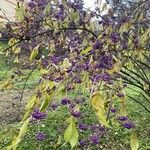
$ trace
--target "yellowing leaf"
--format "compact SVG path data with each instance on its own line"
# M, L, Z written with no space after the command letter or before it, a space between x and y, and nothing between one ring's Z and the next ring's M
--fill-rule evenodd
M121 99L121 104L120 108L121 106L120 111L120 115L122 116L126 116L126 104L125 99Z
M147 40L149 36L148 36L150 33L150 28L148 29L147 30L141 37L141 40L143 44L146 40Z
M19 21L23 21L24 19L25 13L25 9L23 5L23 3L18 7L17 5L16 12L16 17Z
M114 66L111 70L107 70L108 73L111 74L116 73L114 72L119 72L121 68L121 62L119 61L118 60L116 64L114 64Z
M10 46L14 45L17 41L15 38L11 38L8 43L9 47Z
M41 111L45 111L49 105L52 99L52 97L54 93L53 90L49 96L46 92L45 94L45 97L43 102L40 108Z
M17 54L20 52L21 48L19 47L14 47L13 50L14 53Z
M11 89L13 85L11 79L6 80L1 86L0 84L0 89Z
M101 110L98 110L96 114L97 114L98 119L101 124L107 127L110 127L106 119L105 111L103 109L99 109Z
M104 3L101 10L103 11L107 10L107 3Z
M34 95L29 99L29 101L26 106L25 109L25 113L23 118L23 122L28 118L35 105L38 101L37 97Z
M58 22L57 21L55 22L54 20L53 24L54 28L54 32L58 32L59 28Z
M52 81L44 81L43 84L42 91L46 91L48 88L51 89L54 87L54 82Z
M89 51L93 49L92 48L91 46L85 49L86 50L81 51L81 55L88 54Z
M70 122L70 125L69 126L66 130L64 134L64 137L65 141L70 143L72 149L77 145L78 141L78 136L79 138L78 132L76 126L74 117L70 117L68 121Z
M96 114L98 117L98 119L100 123L107 127L110 127L106 119L106 115L104 114L106 114L105 107L105 102L103 98L98 91L97 93L93 94L92 99L91 97L91 101L92 107L96 110Z
M37 56L39 52L38 51L39 45L35 47L32 52L30 56L30 61L33 61Z
M127 22L127 23L122 24L119 30L120 30L121 34L122 33L129 30L131 26L131 24Z
M24 123L20 129L19 134L12 142L12 144L5 149L9 150L13 150L11 149L16 150L17 146L20 142L24 136L27 131L27 128L29 124L30 120L30 118L28 118Z
M98 109L100 108L104 109L104 101L100 94L99 93L95 93L95 95L94 93L91 99L91 101L92 107L96 109L96 110L100 110Z
M75 21L79 21L80 17L79 18L79 13L76 11L72 11L70 12L71 18L71 19Z
M62 65L60 66L62 71L66 71L69 67L71 67L72 64L70 63L68 58L65 58Z
M62 142L62 136L60 134L57 141L58 142L54 145L54 149L56 149Z
M142 16L144 16L142 12L138 19L138 21L141 21L144 17Z
M18 55L13 62L14 63L19 63L19 60Z
M130 142L131 150L138 150L139 146L139 144L137 136L135 132L132 132L130 138Z
M45 7L44 12L46 14L48 14L49 13L51 9L50 4L49 4Z
M42 68L41 67L40 72L43 76L43 74L48 74L49 72L49 70Z

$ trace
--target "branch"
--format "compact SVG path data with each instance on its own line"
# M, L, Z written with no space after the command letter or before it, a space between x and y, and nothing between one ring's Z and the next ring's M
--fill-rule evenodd
M146 107L140 102L138 101L134 98L128 95L127 94L128 97L136 102L142 106L146 111L150 113L150 110Z
M30 77L36 68L35 66L29 73L25 81L22 91L20 95L21 95L19 100L20 104L18 112L18 119L19 117L22 104L22 101L25 89L28 81Z
M134 89L130 87L127 87L132 90L133 90L133 91L138 93L142 95L144 98L144 100L145 98L147 102L150 103L149 99L142 93L141 92Z

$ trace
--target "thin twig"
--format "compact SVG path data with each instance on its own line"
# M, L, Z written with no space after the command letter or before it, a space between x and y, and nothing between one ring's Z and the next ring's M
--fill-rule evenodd
M30 77L36 68L35 66L30 72L27 77L24 84L22 91L20 95L19 104L20 102L19 107L18 114L18 118L19 118L22 104L22 101L24 94L25 89L28 81Z
M128 95L127 94L128 97L136 102L142 106L146 111L150 113L150 110L140 102L134 98Z

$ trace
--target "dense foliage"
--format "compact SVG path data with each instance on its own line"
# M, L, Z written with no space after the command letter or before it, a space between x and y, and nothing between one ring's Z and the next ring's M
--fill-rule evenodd
M35 121L38 125L41 120L46 119L46 114L49 110L50 105L54 111L58 106L67 108L66 114L68 126L64 133L64 139L66 143L70 143L72 149L76 147L81 147L85 148L99 144L99 139L103 137L112 127L125 128L131 131L131 149L135 150L138 149L138 142L135 131L136 126L129 117L126 111L126 98L125 89L127 85L124 81L122 74L125 68L130 70L133 68L131 60L138 61L143 61L143 55L149 56L149 13L148 11L149 1L145 1L137 3L136 7L130 7L129 5L119 4L120 8L113 3L106 13L102 13L107 10L107 5L105 2L102 7L97 1L97 6L93 12L85 8L81 0L68 1L64 0L60 1L40 0L33 0L26 4L19 2L16 10L17 22L12 25L13 33L12 37L9 42L9 48L5 49L6 54L15 56L14 63L24 63L31 71L30 75L34 70L39 69L41 78L38 85L35 90L26 107L19 134L7 149L15 149L26 133L28 125ZM98 121L91 124L85 122L86 112L95 112ZM19 71L10 77L1 87L5 89L9 88L11 83L19 77ZM45 134L39 131L36 135L37 140L42 141L46 138ZM25 62L21 62L21 58L22 54L26 54L29 59ZM86 139L82 139L85 130L91 130L90 134L86 135ZM84 132L79 132L79 130Z

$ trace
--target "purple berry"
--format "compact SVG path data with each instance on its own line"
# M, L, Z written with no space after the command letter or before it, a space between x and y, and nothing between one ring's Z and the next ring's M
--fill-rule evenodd
M117 110L114 108L112 108L109 110L113 113L115 113Z
M81 130L85 130L83 131L87 130L88 126L84 124L79 124L78 128Z
M36 135L36 139L39 141L41 141L45 140L46 137L44 133L40 132L39 131Z
M46 114L42 112L41 112L37 109L35 110L34 110L32 114L32 118L39 120L46 118Z
M132 122L125 122L124 124L123 122L123 127L128 129L135 128L135 124Z
M90 137L91 143L97 145L95 144L99 144L100 140L99 142L99 136L97 135L93 135Z
M81 116L81 113L80 112L76 110L72 110L71 113L72 116L76 117L76 118Z
M70 104L70 100L66 98L62 99L61 103L62 105L66 105Z
M124 116L119 116L118 115L117 120L123 121L127 121L128 119L128 117Z

